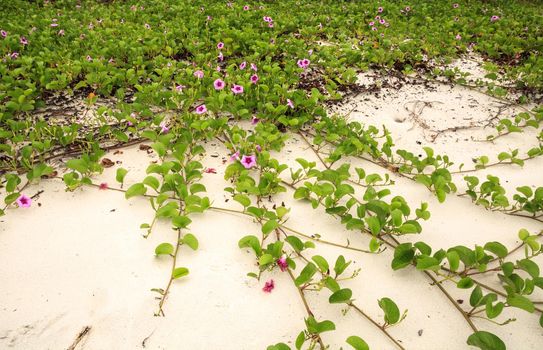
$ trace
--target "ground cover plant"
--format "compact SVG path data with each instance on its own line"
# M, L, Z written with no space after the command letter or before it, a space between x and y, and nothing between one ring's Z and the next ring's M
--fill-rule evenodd
M43 181L63 181L67 191L82 191L89 187L124 192L125 198L146 197L153 217L140 225L144 236L159 235L165 240L154 249L158 258L172 260L166 283L151 290L158 298L155 316L168 316L167 298L174 298L175 281L191 275L183 260L183 249L199 249L198 233L191 232L192 218L213 211L239 215L260 225L260 231L249 233L233 245L251 252L257 268L247 274L262 283L264 293L273 291L276 283L268 277L273 270L288 273L306 311L299 334L290 344L269 340L269 350L330 348L321 335L335 330L335 323L316 314L306 296L313 293L371 323L396 349L410 348L389 332L418 310L405 310L385 292L376 302L382 311L380 319L366 311L344 281L364 279L342 254L330 261L317 253L319 245L332 245L363 254L387 255L391 271L415 268L452 304L455 314L466 322L465 343L484 350L507 348L501 337L485 330L486 321L507 326L514 318L504 318L504 310L534 314L533 321L543 327L541 259L543 224L543 186L519 186L509 194L498 175L479 176L479 171L521 166L543 155L543 109L540 105L543 87L543 9L537 2L515 1L246 1L38 1L14 0L0 4L3 21L0 28L0 175L4 203L0 216L31 207L37 194L27 190ZM395 146L394 136L384 127L359 123L329 109L351 95L364 93L356 82L358 73L372 69L390 75L465 86L511 103L531 106L512 118L497 115L494 129L483 142L491 142L534 128L536 136L526 141L526 149L505 149L497 154L473 155L473 164L457 164L454 159L427 146L422 156ZM422 223L432 219L428 203L413 204L394 190L397 177L420 183L420 191L429 191L441 202L458 195L478 206L538 223L542 229L534 232L521 227L514 233L523 243L512 247L497 241L438 249L425 242ZM331 241L288 226L292 203L299 202L337 220L337 224L368 238L365 248ZM95 182L96 175L115 164L105 157L106 152L133 145L157 155L158 161L149 163L144 179L125 184L128 169L116 167L117 185ZM210 142L219 142L229 151L223 189L239 209L223 208L209 200L201 178L217 170L201 162ZM442 66L470 52L484 57L487 76L474 82L462 71ZM314 154L316 161L298 158L293 166L282 159L286 141L298 136ZM370 349L362 333L345 338L345 348ZM351 165L353 158L379 167L379 173ZM155 231L159 221L169 222L175 234ZM469 306L451 296L464 292ZM488 280L498 281L500 289L488 284Z

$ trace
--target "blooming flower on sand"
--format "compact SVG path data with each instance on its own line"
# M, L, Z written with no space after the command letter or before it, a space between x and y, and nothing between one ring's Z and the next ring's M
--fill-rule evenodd
M234 94L242 94L244 90L243 87L244 86L234 84L232 88L231 89Z
M194 76L198 78L199 79L203 78L204 74L204 72L200 70L198 70L194 72Z
M241 159L241 163L246 169L250 169L255 166L256 166L256 156L254 155L246 156L248 155L243 155Z
M263 19L264 21L269 23L273 21L271 17L267 16L264 16Z
M268 25L268 27L273 28L274 27L274 23L273 22L269 22Z
M31 206L32 200L31 198L23 194L17 198L16 202L19 207L27 208Z
M253 115L251 120L251 124L254 125L256 124L261 120L258 118L254 115Z
M405 11L408 12L412 9L408 6L406 8L405 6Z
M20 43L23 45L27 45L28 43L28 39L27 41L26 37L22 36L21 38L20 36Z
M92 61L92 57L89 55L87 55L86 58L87 61L91 62Z
M161 133L165 134L166 133L170 130L169 129L164 122L160 124L161 129Z
M217 90L221 90L225 87L225 83L224 81L220 79L216 79L213 84L215 89Z
M253 63L251 63L250 66L252 70L256 72L258 70L257 66Z
M289 267L288 266L286 258L286 255L282 255L277 261L277 264L280 268L282 272L287 271L285 270Z
M195 109L196 114L203 114L207 112L207 108L206 108L205 104L203 104L199 106Z
M239 65L239 69L244 70L246 67L247 63L245 61L243 62Z
M253 74L250 78L250 81L254 84L256 84L258 82L259 78L257 74Z
M231 155L230 160L232 161L239 160L240 158L240 151L236 151L235 153Z
M453 8L458 8L459 6L459 4L458 3L454 3L453 6Z
M99 188L101 190L107 190L108 188L108 184L106 183L100 183Z
M293 102L289 99L287 99L287 106L288 106L293 109L294 107L294 106Z
M379 7L377 11L378 13L382 13L383 11L383 7Z
M4 30L0 30L0 36L1 34L2 38L6 38L7 36L7 32Z
M224 44L223 42L219 42L217 45L217 48L220 50L224 48Z
M497 21L501 18L500 17L495 15L493 16L492 16L490 20L493 22Z
M207 173L213 174L217 174L217 172L215 168L205 168L204 172Z
M387 22L383 19L382 19L378 22L383 25L384 24Z
M271 293L275 286L274 284L274 280L272 279L268 280L270 281L265 282L265 285L262 290L267 293Z
M14 52L10 55L11 59L15 59L18 58L19 55L18 52Z
M245 5L243 8L244 11L247 11L251 8L247 5Z
M304 60L299 60L297 61L297 65L301 68L305 69L309 66L310 62L310 60L308 59L302 59Z

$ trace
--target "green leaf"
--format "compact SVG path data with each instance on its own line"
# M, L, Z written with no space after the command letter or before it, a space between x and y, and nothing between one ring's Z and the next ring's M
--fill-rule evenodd
M396 323L399 321L400 317L400 313L398 308L394 301L393 301L389 298L383 298L378 301L378 303L379 307L383 310L385 314L384 318L387 323L391 325Z
M508 252L507 248L502 244L499 242L489 242L485 244L484 249L494 254L498 257L500 258L504 258L507 256Z
M395 249L394 253L394 257L391 264L393 270L397 270L403 268L407 266L412 262L415 252L413 248L411 243L405 243L398 245Z
M144 195L145 194L147 189L144 185L143 183L136 183L129 187L125 193L125 198L128 199L132 197Z
M357 336L351 336L347 338L346 342L350 345L356 350L369 350L369 347L367 343L361 338Z
M474 307L479 306L479 304L483 297L481 288L478 284L473 290L470 296L470 300L469 301L471 306Z
M297 337L295 341L295 343L296 349L300 350L303 345L305 341L305 334L302 330Z
M313 276L317 271L317 267L313 263L309 262L307 264L301 272L299 276L295 279L295 282L296 286L299 286L310 281Z
M276 220L268 220L262 227L262 232L266 235L267 235L279 226Z
M185 276L189 274L189 270L187 268L183 267L178 267L177 269L176 267L172 273L172 275L173 279L177 279Z
M206 187L202 184L197 183L192 185L191 184L190 190L191 194L193 194L201 192L206 192Z
M233 199L238 202L244 207L248 207L251 203L251 201L249 197L245 195L241 194L237 194L233 196Z
M465 277L458 281L457 286L458 288L462 289L466 289L471 288L474 284L473 280L469 277Z
M255 253L256 253L258 257L261 253L260 241L257 237L252 235L249 235L244 237L239 240L238 245L239 248L243 248L247 247L252 248Z
M304 245L303 243L298 237L294 236L289 236L284 239L292 246L292 247L296 252L300 252L300 251L304 250Z
M352 296L352 292L350 289L346 288L347 289L341 289L333 293L329 298L329 302L333 304L340 303L346 303L350 302Z
M274 260L273 256L270 254L266 254L268 253L264 254L259 258L259 265L262 266L272 263Z
M532 314L535 310L534 304L527 298L521 295L515 294L516 295L511 295L507 297L507 303L511 306L522 309Z
M312 257L312 260L316 263L320 270L326 273L329 269L329 267L328 263L323 257L319 255L316 255Z
M186 216L177 215L172 218L172 223L174 227L179 228L186 228L192 221L191 219Z
M538 265L534 262L528 259L524 259L517 262L518 267L523 270L529 273L532 278L538 278L540 274L540 270Z
M479 331L470 335L467 340L467 344L477 347L482 350L506 350L506 347L503 341L495 335L491 333L484 331Z
M160 243L155 249L155 254L158 255L172 255L174 251L174 248L172 244L168 243Z
M123 182L124 184L124 179L128 171L129 170L127 170L123 168L118 168L116 171L116 181L122 184Z
M379 234L381 230L381 226L380 222L378 218L373 216L371 216L366 218L365 219L365 220L372 234L375 236Z
M188 245L191 249L196 250L198 249L199 245L199 243L197 239L193 234L189 233L188 233L183 236L182 241L184 244Z
M277 344L270 346L267 347L267 350L291 350L289 346L283 343L277 343Z

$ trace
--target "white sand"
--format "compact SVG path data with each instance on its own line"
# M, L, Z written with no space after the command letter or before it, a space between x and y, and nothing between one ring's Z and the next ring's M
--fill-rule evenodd
M31 195L39 189L45 190L29 209L11 210L0 221L0 348L27 349L66 349L86 325L92 328L76 349L136 349L144 347L150 349L261 349L278 342L291 342L304 327L305 312L297 292L286 273L265 274L260 283L245 274L257 271L253 255L237 247L238 238L259 232L260 228L245 217L210 211L194 217L191 229L201 243L197 252L182 248L178 265L190 268L190 275L174 283L165 307L166 317L153 317L157 303L150 288L164 288L170 271L170 260L153 256L156 244L174 241L174 232L165 224L159 224L148 239L143 238L139 225L152 219L153 213L146 199L140 198L125 200L122 193L87 187L70 194L59 180L47 180L25 191ZM410 119L404 108L405 102L416 99L441 102L424 109L421 118L435 129L483 122L495 111L497 102L486 96L464 88L436 85L437 92L406 86L397 92L353 101L345 106L352 119L376 125L385 124L391 131L399 147L416 151L429 144L439 153L445 152L458 163L469 162L471 157L485 154L492 156L508 148L528 149L533 134L511 135L493 143L474 143L471 138L484 138L491 130L473 129L447 133L429 142L432 134ZM383 315L376 300L386 296L395 300L402 310L409 309L407 319L389 331L409 349L463 349L471 330L443 294L420 272L410 268L394 272L390 267L391 251L370 255L319 244L312 252L333 260L339 253L355 262L349 269L361 268L360 276L343 284L352 290L356 303L376 319L382 320ZM461 244L469 246L496 239L510 247L518 245L517 232L521 227L536 232L542 227L529 220L486 211L470 203L470 199L451 196L441 205L423 186L399 177L391 188L393 194L401 194L416 208L421 201L429 202L432 219L426 222L421 236L402 237L403 241L425 240L436 249ZM310 296L309 302L319 320L330 319L336 323L337 331L322 334L331 349L348 348L343 341L352 334L365 339L372 349L394 349L393 345L367 321L351 310L343 317L341 306L328 304L329 291ZM277 197L293 207L288 226L310 234L319 233L325 239L367 248L368 238L346 230L332 218L302 202L294 202L290 193ZM537 322L538 315L516 310L517 321L503 327L479 320L474 321L480 328L498 334L511 349L541 349L543 334ZM205 174L204 183L215 206L241 209L233 200L226 203L223 157L228 155L223 147L209 144L204 166L217 168L219 174ZM476 173L480 178L485 172L499 175L509 188L526 184L541 185L543 159L530 160L523 169L513 166L500 166ZM131 146L119 154L106 156L129 170L125 186L142 179L151 156ZM296 157L313 159L314 155L298 137L292 136L281 160L293 165ZM114 167L95 179L116 188ZM449 290L469 308L469 295L446 283ZM275 278L276 287L270 295L261 291L264 280ZM383 169L351 159L353 165L362 166L369 172L383 173ZM513 314L505 312L498 320L504 320Z

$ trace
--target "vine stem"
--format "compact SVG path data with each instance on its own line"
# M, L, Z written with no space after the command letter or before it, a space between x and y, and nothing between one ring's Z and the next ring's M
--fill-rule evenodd
M176 247L173 254L172 255L172 266L169 280L166 288L162 294L162 295L161 299L159 303L159 308L156 314L154 315L159 316L165 316L163 309L163 306L165 302L171 286L174 279L173 274L175 270L176 266L177 257L179 249L182 244L180 241L181 241L181 229L177 229L177 242Z

